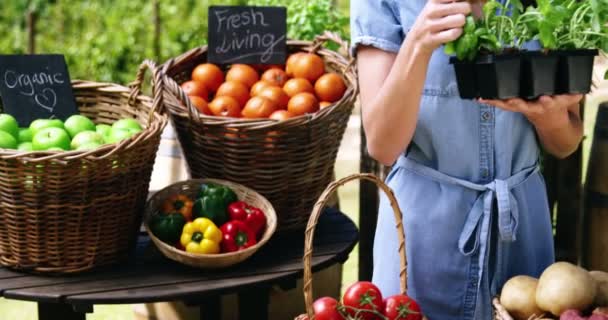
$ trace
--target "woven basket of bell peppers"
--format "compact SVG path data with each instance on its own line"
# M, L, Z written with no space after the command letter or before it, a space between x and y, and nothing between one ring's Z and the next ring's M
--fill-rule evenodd
M277 219L274 209L268 200L253 190L242 185L223 180L213 179L192 179L173 184L154 194L147 203L144 216L144 224L154 244L168 258L190 266L202 268L220 268L238 264L251 256L271 238L276 229Z
M337 153L358 93L355 67L347 53L348 44L336 35L328 33L311 42L303 41L287 41L289 56L285 66L257 66L241 64L218 66L206 62L207 46L196 48L168 61L161 66L164 77L168 112L173 122L192 177L225 179L249 186L267 198L278 212L277 232L304 228L314 204L325 187L332 181ZM344 55L323 46L330 41L338 43Z
M534 99L542 95L567 94L587 94L591 88L594 60L600 50L608 53L608 2L601 0L580 1L576 0L553 0L537 1L536 5L525 7L521 0L489 0L483 5L483 19L476 20L472 15L467 17L463 35L445 46L445 52L453 57L449 60L454 65L460 96L465 99L483 98L490 99L500 99L515 98Z
M354 174L334 182L327 187L316 203L307 225L305 235L303 288L305 301L306 313L296 317L296 320L323 319L346 320L368 319L395 320L399 319L416 320L421 320L425 319L417 302L407 295L407 261L405 245L405 235L403 227L402 212L392 190L379 178L370 174ZM400 294L385 297L379 289L373 283L365 281L359 281L348 286L340 300L330 297L320 297L314 301L312 282L312 273L311 266L314 232L319 219L331 195L340 187L354 180L366 180L377 185L379 189L385 193L393 209L399 242L398 251L400 258Z
M35 120L26 128L19 129L19 149L1 149L0 154L0 247L0 265L11 268L41 273L72 273L123 261L135 247L154 163L162 132L168 121L167 116L158 112L162 109L162 83L157 72L154 78L154 98L141 95L140 90L146 69L156 70L155 64L147 60L142 65L131 88L109 83L100 83L85 81L73 81L72 85L80 114L72 116L64 122L60 120Z

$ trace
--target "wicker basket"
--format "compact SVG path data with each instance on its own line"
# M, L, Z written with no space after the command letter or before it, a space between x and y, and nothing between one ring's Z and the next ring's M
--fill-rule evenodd
M512 316L509 313L500 303L500 302L499 298L494 298L493 300L494 314L494 319L497 320L514 320ZM536 320L548 318L544 315L541 315L537 316L532 316L527 320Z
M72 273L119 262L128 257L134 246L148 192L148 187L161 133L167 123L167 116L155 112L162 107L161 83L159 73L155 73L154 100L138 94L147 68L155 70L155 64L146 60L142 65L131 89L113 84L82 81L73 81L73 88L80 113L89 117L97 123L109 123L124 117L132 117L138 120L144 129L141 133L127 140L88 151L50 152L24 152L0 149L0 265L16 269L44 273Z
M253 120L206 116L199 113L178 85L190 79L191 72L198 64L206 62L207 47L196 48L161 65L165 83L165 101L183 149L191 176L195 178L216 178L237 182L255 189L270 201L278 213L278 233L296 229L303 230L315 202L325 187L333 180L334 166L339 147L358 93L355 69L351 59L321 46L330 40L340 44L346 53L347 44L335 35L328 33L317 38L314 42L288 41L288 47L291 52L304 51L314 51L324 59L327 69L343 74L348 88L342 99L333 105L314 114L301 116L280 122L271 119Z
M353 180L367 180L374 183L387 195L394 213L399 242L400 270L400 290L402 294L407 294L407 262L405 244L405 235L402 220L402 213L392 190L382 181L376 176L369 174L355 174L334 182L330 185L324 191L315 205L307 225L305 234L304 265L303 286L306 310L307 314L299 315L295 320L314 319L313 303L314 299L312 287L312 273L311 266L313 243L314 231L320 216L330 196L341 186Z
M193 267L204 268L222 268L238 264L251 256L266 243L272 236L276 230L277 220L276 212L268 200L253 190L242 185L223 180L211 179L194 179L175 183L163 189L157 193L149 200L145 210L144 219L144 224L152 240L161 253L170 259ZM194 199L202 183L213 183L229 187L235 192L239 200L244 201L253 206L261 209L265 214L267 222L267 226L261 239L253 246L246 249L230 253L214 254L193 254L177 249L170 245L158 239L148 228L148 223L153 216L159 214L159 209L165 199L174 194L184 194Z

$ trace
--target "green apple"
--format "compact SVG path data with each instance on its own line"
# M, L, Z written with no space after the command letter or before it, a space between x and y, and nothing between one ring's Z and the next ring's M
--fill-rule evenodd
M109 135L112 129L113 128L109 125L103 124L98 124L96 127L96 132L102 135L103 138L107 140L107 138Z
M79 149L80 146L91 143L103 144L104 143L104 139L101 134L98 133L94 131L82 131L77 134L71 141L71 148L74 149Z
M92 150L100 147L103 145L102 143L90 142L89 143L83 144L79 146L76 150Z
M14 117L8 114L0 114L0 130L6 132L10 134L16 139L18 138L18 134L19 128L17 121Z
M133 131L128 129L117 129L113 128L107 138L106 142L109 143L116 143L129 138L136 134L137 133Z
M0 148L7 149L16 149L17 147L17 141L14 136L9 133L4 131L0 131Z
M17 149L21 151L33 151L33 147L32 142L22 142L18 144Z
M140 124L135 119L129 118L125 118L117 121L113 123L112 128L113 129L125 129L131 131L135 133L142 131L142 128Z
M48 149L45 150L48 151L63 151L65 150L59 147L52 147Z
M18 139L17 139L19 143L27 142L31 142L33 137L31 129L27 128L19 128L18 135Z
M50 127L41 130L35 134L32 141L32 145L34 150L49 150L52 148L59 148L63 150L69 150L71 141L69 135L65 130L60 128Z
M67 131L71 137L75 137L79 133L85 131L95 131L96 129L95 124L90 119L85 116L79 115L72 115L65 121L64 126Z
M64 129L64 126L62 121L58 119L37 119L32 122L29 127L33 136L34 136L40 131L46 128L51 128L51 127Z

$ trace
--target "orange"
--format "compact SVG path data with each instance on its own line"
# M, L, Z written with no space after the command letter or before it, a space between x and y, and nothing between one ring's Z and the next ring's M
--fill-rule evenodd
M206 115L212 115L212 113L210 109L209 108L207 101L200 97L196 96L189 96L190 99L192 104L196 107L199 112Z
M325 73L325 69L324 62L321 57L317 55L312 53L308 53L300 56L297 58L292 67L293 77L298 78L304 78L308 80L313 83Z
M208 100L208 92L205 86L202 82L196 81L185 81L181 86L181 87L186 94L186 95L191 96L198 96L206 100Z
M278 109L286 109L290 98L280 87L271 86L263 89L257 96L265 97L275 102Z
M289 77L287 76L286 72L280 69L276 68L271 68L263 73L261 79L267 82L279 87L283 87L284 85L287 81Z
M279 121L283 121L293 117L295 116L287 110L278 110L274 112L268 117L271 119L277 120Z
M307 53L301 52L296 52L298 53L291 54L288 58L286 62L286 68L285 66L286 73L289 77L293 77L293 70L296 63L299 57L300 57Z
M266 118L270 116L277 108L275 102L269 99L264 97L257 96L250 99L247 103L245 107L242 111L242 116L246 118L256 119L261 118Z
M319 110L319 103L317 99L314 95L310 93L304 92L305 93L300 93L291 98L289 101L287 110L294 115L297 116L309 113L313 113Z
M294 78L287 81L283 87L283 89L288 96L291 97L303 92L314 93L314 89L312 85L308 80L301 78Z
M322 109L328 107L332 105L332 103L327 101L323 101L318 105L320 105L320 109Z
M315 83L314 89L317 96L321 101L335 102L341 99L344 94L346 90L346 86L342 78L338 74L334 73L327 73L320 77Z
M229 69L226 75L226 81L235 81L240 82L250 88L259 80L259 75L257 71L252 67L248 65L242 64L235 64Z
M257 82L251 87L250 94L251 96L255 96L259 94L263 89L267 87L272 86L271 84L265 81L261 80Z
M227 81L222 84L217 90L216 97L221 96L229 96L235 98L238 102L241 108L245 106L250 97L249 91L247 87L243 84L239 82L233 81Z
M237 100L232 97L228 96L219 96L209 103L209 108L213 114L213 115L217 116L228 117L240 117L241 109Z
M224 81L224 74L220 68L216 65L209 63L205 63L197 66L193 71L191 76L193 80L201 82L206 86L206 88L213 92L215 92Z

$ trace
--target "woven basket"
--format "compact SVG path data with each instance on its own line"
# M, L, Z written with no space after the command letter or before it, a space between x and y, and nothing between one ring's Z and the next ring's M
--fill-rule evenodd
M138 94L147 68L155 70L154 63L147 61L142 64L131 89L113 84L82 81L73 81L72 85L80 113L91 118L94 122L107 124L124 117L132 117L138 120L145 130L128 140L87 151L49 152L24 152L0 149L0 265L21 270L43 273L72 273L119 262L126 258L134 246L148 192L148 187L161 133L167 123L167 117L156 112L162 107L161 83L157 72L154 78L154 100Z
M341 45L346 53L347 44L335 35L328 33L317 38L314 42L287 41L289 52L306 51L316 52L325 60L326 69L343 74L348 88L342 99L330 107L325 108L314 114L301 116L280 122L269 119L256 120L215 117L200 114L178 85L190 79L191 72L198 64L206 62L207 47L197 48L167 62L161 67L166 85L165 100L188 164L190 174L194 178L216 178L237 182L255 189L270 201L278 213L278 233L297 229L303 230L315 202L323 190L333 179L333 171L337 153L358 93L355 68L350 58L326 49L322 45L331 40Z
M266 244L276 230L277 220L276 212L268 200L253 190L242 185L223 180L211 179L193 179L170 185L152 196L146 207L144 217L144 224L153 242L162 254L168 258L173 260L194 267L203 268L222 268L238 264L251 256L265 244ZM259 208L264 212L267 222L267 226L261 239L253 246L236 252L217 254L193 254L177 249L170 245L158 239L148 228L148 223L154 215L160 214L159 209L162 205L165 199L176 194L184 194L194 200L202 183L212 183L229 187L235 192L239 200L244 201L253 206Z
M514 320L514 319L509 313L500 303L499 298L494 298L493 300L494 314L494 320ZM538 316L532 316L527 320L536 320L548 318L544 315L540 315Z
M392 190L382 181L376 176L369 174L355 174L334 182L327 187L316 203L307 225L305 234L304 263L303 288L306 308L307 313L296 317L296 320L302 320L307 319L314 320L314 315L313 304L314 300L312 284L312 273L311 266L313 243L314 231L320 216L330 196L341 186L353 180L367 180L374 183L385 193L388 198L394 213L395 220L399 243L398 247L400 259L400 290L402 294L407 294L407 262L405 244L405 236L402 219L402 213Z

